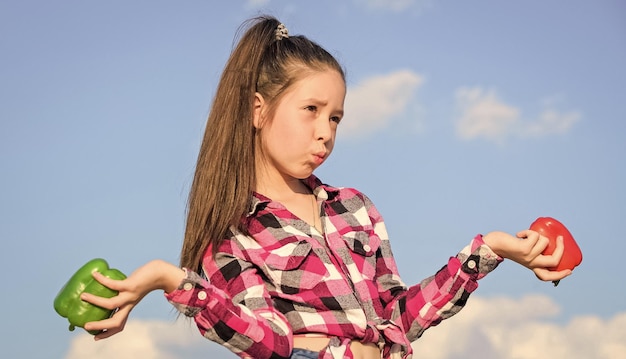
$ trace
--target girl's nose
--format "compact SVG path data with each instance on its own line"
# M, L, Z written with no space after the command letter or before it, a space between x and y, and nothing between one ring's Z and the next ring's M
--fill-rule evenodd
M319 117L321 118L317 121L316 128L316 136L317 140L327 141L331 138L332 134L331 121L322 117Z

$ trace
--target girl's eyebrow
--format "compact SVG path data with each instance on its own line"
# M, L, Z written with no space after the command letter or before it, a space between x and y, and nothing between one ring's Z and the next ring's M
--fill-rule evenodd
M325 100L321 100L317 98L315 98L311 97L313 98L308 98L301 100L304 102L312 102L316 104L326 106L328 103L329 102Z

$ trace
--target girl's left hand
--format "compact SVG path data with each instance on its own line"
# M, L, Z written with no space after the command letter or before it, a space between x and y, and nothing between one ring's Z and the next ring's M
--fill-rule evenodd
M112 310L119 308L110 318L85 324L85 330L103 331L94 337L95 340L105 339L120 332L124 329L126 322L131 311L148 293L160 289L169 292L175 289L185 276L185 272L176 266L160 260L153 260L137 269L126 280L115 280L108 278L97 272L93 272L93 277L103 285L119 292L113 298L104 298L88 293L81 294L81 299L98 306Z
M571 270L554 271L547 269L557 266L560 261L564 251L563 238L558 236L555 251L550 255L546 255L542 254L549 242L548 238L540 235L536 232L531 230L522 230L516 234L516 237L503 232L492 232L483 236L483 240L495 253L504 258L507 258L533 271L540 280L547 281L555 281L560 280L571 274Z

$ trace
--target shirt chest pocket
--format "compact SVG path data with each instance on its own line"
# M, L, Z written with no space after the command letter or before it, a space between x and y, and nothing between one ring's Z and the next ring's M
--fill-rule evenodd
M329 273L324 263L314 252L310 243L303 241L293 241L284 244L274 249L267 251L264 256L264 271L277 289L281 291L294 293L306 289L312 289L318 284L328 277Z
M365 278L370 279L374 279L376 274L376 262L377 258L376 254L380 248L381 242L380 238L376 234L363 231L352 231L344 234L342 237L350 251L350 253L354 263Z

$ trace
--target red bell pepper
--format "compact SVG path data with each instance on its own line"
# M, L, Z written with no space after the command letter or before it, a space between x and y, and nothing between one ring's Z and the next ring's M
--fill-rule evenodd
M531 224L530 229L549 239L549 243L542 254L549 255L553 253L556 247L556 240L559 235L563 237L564 252L560 261L556 267L549 268L550 270L559 271L567 269L572 270L582 262L582 253L578 245L569 231L562 223L555 219L550 217L539 217ZM554 286L558 285L559 281L554 281Z

